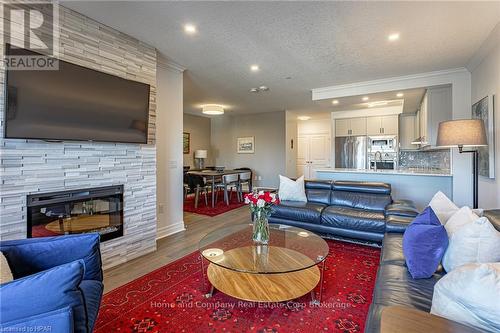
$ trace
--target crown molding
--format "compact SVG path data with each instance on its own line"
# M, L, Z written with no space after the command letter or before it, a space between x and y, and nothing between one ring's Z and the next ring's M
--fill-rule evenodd
M465 75L470 75L470 72L464 67L450 69L416 74L368 81L318 88L312 89L312 100L319 100L324 99L375 93L394 90L407 89L432 85L448 84L452 82L458 77Z
M486 57L493 49L499 45L500 37L500 24L499 22L474 54L469 61L466 67L471 72L479 65L481 64Z
M173 71L181 73L185 71L187 69L186 68L179 64L173 61L167 57L163 55L157 51L157 66L164 69Z

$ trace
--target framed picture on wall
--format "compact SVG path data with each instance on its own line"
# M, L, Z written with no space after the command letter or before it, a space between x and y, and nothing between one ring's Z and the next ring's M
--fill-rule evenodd
M242 154L253 154L255 151L254 142L254 138L253 136L251 137L241 137L237 138L237 153Z
M495 114L494 110L495 106L495 98L494 94L483 98L474 104L472 106L472 119L481 119L484 121L488 145L484 147L478 147L479 155L479 175L485 177L495 179L495 119L494 121Z
M189 154L190 152L190 133L184 132L183 135L183 154Z

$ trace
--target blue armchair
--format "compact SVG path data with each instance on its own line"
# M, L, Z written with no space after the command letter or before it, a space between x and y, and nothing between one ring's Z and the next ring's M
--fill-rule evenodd
M98 312L103 291L103 276L98 234L75 235L41 238L35 238L0 242L0 250L5 255L13 274L14 280L0 285L0 331L39 331L88 333L92 332Z

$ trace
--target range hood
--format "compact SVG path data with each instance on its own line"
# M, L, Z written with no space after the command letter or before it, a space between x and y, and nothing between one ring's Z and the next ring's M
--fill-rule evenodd
M429 146L429 144L425 139L424 137L419 137L415 139L411 142L411 144L416 145L420 145L420 148L418 149L421 149L427 146Z

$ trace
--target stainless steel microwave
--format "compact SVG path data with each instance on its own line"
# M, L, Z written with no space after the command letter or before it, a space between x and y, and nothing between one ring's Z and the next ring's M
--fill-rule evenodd
M397 137L395 136L370 136L368 139L368 151L370 152L374 152L378 151L383 152L396 152L397 150Z

